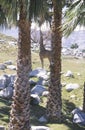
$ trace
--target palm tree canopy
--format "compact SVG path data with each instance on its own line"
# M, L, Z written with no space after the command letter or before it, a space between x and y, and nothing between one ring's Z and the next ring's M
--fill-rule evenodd
M1 27L6 26L6 19L4 9L3 10L2 5L0 5L0 25L1 25L3 26Z
M8 26L12 26L13 24L16 25L17 25L17 22L19 18L20 8L20 6L21 0L2 0L1 5L2 8L3 6L4 13L5 19L8 25ZM47 12L48 8L48 4L47 0L24 0L26 4L25 5L26 16L29 21L31 21L32 17L34 20L38 20L36 18L40 16L40 14L43 18L44 16L44 11L45 12ZM2 14L1 16L1 11L0 13L0 16L3 20ZM45 15L46 18L48 16L46 15ZM0 22L1 25L3 23L1 22Z
M83 0L74 0L70 6L67 10L65 14L63 27L63 31L65 36L69 36L73 30L78 26L76 25L85 26L85 1Z

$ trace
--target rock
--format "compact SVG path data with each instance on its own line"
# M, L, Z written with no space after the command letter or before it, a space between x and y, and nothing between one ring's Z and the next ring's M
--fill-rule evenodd
M7 61L3 64L12 65L13 64L11 60Z
M0 130L6 130L5 127L0 125Z
M44 79L40 77L37 83L37 85L43 85L43 83Z
M70 98L75 98L75 95L71 95Z
M81 76L81 74L79 73L76 74L79 76Z
M61 83L62 87L66 86L66 83L62 83L62 85Z
M0 70L4 70L8 67L6 65L2 64L0 64Z
M31 98L30 103L32 105L39 105L40 101L40 97L36 94L31 94Z
M83 52L83 58L85 58L85 52Z
M47 97L49 93L49 91L44 91L42 94L42 96L46 96Z
M29 76L32 77L39 77L37 78L42 77L43 79L47 79L48 78L47 71L41 68L38 68L30 72Z
M15 41L9 41L9 45L14 45L12 46L17 45L17 42Z
M31 129L34 130L50 130L48 127L44 126L32 126Z
M14 74L10 75L8 75L9 77L9 83L14 83L15 79L16 79L16 75Z
M44 91L46 91L46 88L44 86L40 85L34 85L36 86L31 89L31 94L38 94L36 95L41 96Z
M30 79L29 81L30 85L31 85L35 86L36 84L36 82L34 80Z
M84 126L85 128L85 113L83 112L78 108L77 108L72 111L73 117L73 122L80 125L80 126Z
M73 78L74 77L73 73L69 70L70 71L66 71L68 72L63 76L68 77L72 77Z
M70 83L66 85L66 90L69 92L75 89L78 89L80 87L79 84L75 83Z
M7 81L6 76L2 75L1 77L0 75L0 89L4 89L6 86Z
M13 75L5 75L7 74L0 76L0 89L3 89L9 86L10 83L14 83L15 77L17 76Z
M49 80L46 81L46 80L41 77L40 77L37 83L37 85L42 85L49 86Z
M48 122L47 121L47 120L43 115L41 118L40 116L39 122L44 123Z
M16 70L16 66L12 65L8 65L7 68L11 70Z
M12 86L14 85L10 84L8 87L0 91L0 97L7 99L8 99L12 98L13 94L13 87Z

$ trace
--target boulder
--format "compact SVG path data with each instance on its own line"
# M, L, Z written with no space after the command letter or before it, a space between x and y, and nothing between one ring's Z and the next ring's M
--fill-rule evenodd
M9 86L10 83L14 83L16 75L5 75L7 74L0 76L0 89L3 89Z
M0 130L6 130L5 127L0 125Z
M70 71L66 71L68 72L63 76L68 77L72 77L73 78L74 77L73 73L69 70Z
M14 85L10 84L8 87L0 91L0 97L7 99L8 99L12 98L13 94L13 87L12 86Z
M35 85L31 90L31 94L38 94L36 95L41 96L44 91L46 91L46 88L44 86L40 85Z
M47 97L49 93L49 91L44 91L42 94L42 96L46 96Z
M78 108L77 108L72 111L73 117L73 122L80 125L81 126L85 127L85 113Z
M41 118L40 116L39 122L44 123L48 122L47 121L47 120L43 115Z
M0 75L0 89L4 89L6 87L7 83L7 81L6 76L2 75L1 77Z
M0 70L5 70L7 67L5 64L0 64Z
M47 71L41 68L38 68L30 72L29 76L32 77L42 77L43 79L47 79L48 78Z
M13 64L11 60L7 61L3 64L9 65L12 65Z
M31 94L30 104L33 105L39 105L40 101L40 97L36 94Z
M12 65L8 65L7 68L11 70L16 70L16 66Z
M31 85L35 86L36 84L36 82L34 80L30 79L29 81L30 85Z
M9 83L14 83L15 79L16 79L16 75L14 74L10 75L8 75L9 79Z
M63 88L64 87L66 86L66 82L64 82L61 84Z
M41 77L39 77L39 79L37 83L37 85L42 85L49 86L49 80L46 80Z
M69 92L75 89L78 89L80 87L79 84L75 83L70 83L66 85L66 90Z

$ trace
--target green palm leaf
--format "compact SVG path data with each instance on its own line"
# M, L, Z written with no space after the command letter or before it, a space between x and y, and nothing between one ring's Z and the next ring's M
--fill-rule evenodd
M78 26L76 25L85 26L85 4L84 0L75 0L67 10L65 16L63 27L64 34L65 36L69 36L72 31Z

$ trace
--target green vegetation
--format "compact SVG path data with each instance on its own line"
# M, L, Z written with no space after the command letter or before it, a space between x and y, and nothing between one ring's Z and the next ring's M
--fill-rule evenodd
M71 70L73 72L74 76L74 78L64 77L64 74L62 74L62 83L78 83L80 86L80 88L76 90L70 91L72 92L67 92L65 89L65 87L62 88L62 92L63 106L64 122L63 120L62 124L54 123L50 123L42 124L38 122L38 120L41 116L45 114L46 98L47 97L42 98L42 101L40 105L38 106L31 106L31 124L34 125L45 125L51 128L51 130L83 130L83 128L81 128L76 125L72 123L72 117L71 112L74 108L78 107L82 107L83 97L83 86L85 78L85 61L82 59L78 59L62 57L62 72L65 73L69 70ZM7 43L3 44L0 44L0 63L3 63L8 60L12 60L15 65L16 65L17 53L17 45L15 46L10 46L7 41ZM10 107L11 101L8 101L0 98L0 125L8 126L9 118ZM38 68L36 67L41 67L41 65L38 53L32 52L32 63L33 69ZM12 74L16 73L16 71L5 69L7 70L0 70L0 75L3 74L7 73L8 74ZM49 70L49 63L47 59L45 59L45 69L48 70ZM4 38L4 35L1 35L0 39L2 39ZM10 39L10 37L6 37L8 42ZM73 98L70 96L75 95L75 97ZM80 75L77 74L80 73Z
M77 49L79 47L77 43L71 45L71 49Z

